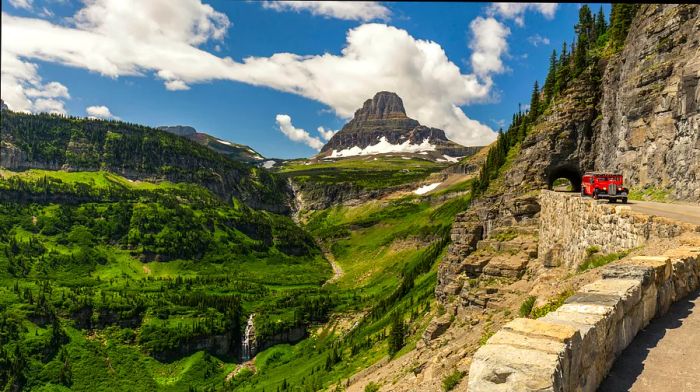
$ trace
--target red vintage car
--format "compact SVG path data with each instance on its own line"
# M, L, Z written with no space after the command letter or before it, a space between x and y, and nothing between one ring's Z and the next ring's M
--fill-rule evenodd
M627 203L628 193L628 189L623 186L623 176L619 174L603 172L586 172L582 178L581 197L590 196L594 199L607 199L613 203L620 199L623 203Z

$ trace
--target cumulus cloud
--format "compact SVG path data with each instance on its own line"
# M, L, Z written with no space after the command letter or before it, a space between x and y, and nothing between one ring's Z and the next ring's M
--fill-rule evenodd
M324 127L320 126L317 129L317 130L323 139L327 141L331 139L338 131L338 130L325 129Z
M488 13L492 16L497 15L505 19L513 20L518 26L524 26L524 15L527 10L541 13L546 19L553 19L554 15L555 15L558 4L554 3L493 3L488 9Z
M303 129L294 127L290 116L285 114L278 114L276 117L276 121L280 131L291 140L297 142L301 142L318 151L323 147L324 143L317 137L312 137L308 132Z
M103 105L98 106L90 106L86 108L86 112L88 117L92 118L105 119L117 119L119 118L113 115L108 107Z
M391 13L388 8L375 1L266 1L262 3L264 8L271 9L278 11L297 11L295 12L307 11L315 15L333 18L348 20L370 21L371 20L388 20Z
M364 24L348 31L345 45L340 54L301 55L290 53L277 53L267 57L250 57L238 62L228 57L219 57L200 48L201 43L223 39L230 24L226 16L197 0L185 0L175 3L165 0L144 2L135 0L91 0L64 25L57 25L45 20L19 17L2 14L3 37L2 50L2 96L12 108L20 101L26 110L33 110L24 90L37 80L36 65L28 61L39 60L77 67L111 77L152 74L163 80L168 90L183 90L192 84L220 80L230 80L268 87L306 97L328 105L339 117L348 118L367 99L382 90L396 91L403 98L408 115L426 125L443 129L452 140L467 145L484 145L495 139L495 133L487 126L467 117L459 106L490 100L492 83L488 73L501 71L504 65L495 57L505 52L502 40L507 34L506 28L494 29L499 35L489 43L485 28L476 46L483 52L483 59L473 59L478 66L478 73L465 74L449 59L440 45L434 42L414 38L404 30L382 24ZM4 65L11 62L35 72L32 82L18 78L14 70Z
M501 57L507 52L508 46L506 39L510 33L510 29L492 17L485 18L481 17L477 17L470 23L470 27L473 37L470 43L470 47L473 51L471 57L471 61L472 67L475 73L483 77L487 77L493 73L502 73L505 69Z
M31 10L33 4L33 0L9 0L9 3L12 7L20 9Z
M67 87L58 82L44 83L38 73L36 64L20 60L17 56L7 54L3 46L2 52L0 81L3 99L10 109L15 111L32 112L45 112L65 114L64 99L70 98Z
M545 37L538 34L536 34L528 37L528 41L534 46L537 47L540 45L549 45L550 41L548 37Z

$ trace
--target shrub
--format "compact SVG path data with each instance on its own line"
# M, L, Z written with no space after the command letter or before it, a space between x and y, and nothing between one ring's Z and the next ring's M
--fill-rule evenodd
M579 265L578 270L581 272L586 271L590 269L597 268L626 257L629 253L629 251L625 251L602 255L598 254L599 250L596 250L592 252L589 252L590 248L587 251L587 256L584 262Z
M457 370L442 379L442 383L443 391L447 392L452 390L460 381L464 376L465 373Z
M486 344L489 338L495 334L494 330L493 332L489 327L486 327L479 340L479 345L482 346Z
M551 312L557 309L562 305L563 305L567 298L573 295L573 290L567 290L562 292L552 299L546 304L540 307L533 308L530 313L531 317L536 319L542 317Z
M519 313L521 317L528 317L532 311L536 298L535 296L530 296L525 299L525 301L521 304L520 308Z
M364 389L364 392L378 392L380 388L380 385L374 382L371 382L367 384Z

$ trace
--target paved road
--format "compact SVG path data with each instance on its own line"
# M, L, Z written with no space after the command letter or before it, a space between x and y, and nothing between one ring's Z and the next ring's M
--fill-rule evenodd
M610 373L601 385L598 392L620 392L624 391L639 392L690 392L700 391L700 289L684 299L675 303L666 315L654 320L636 336L634 340L616 361Z
M661 216L676 220L690 223L700 225L700 205L687 204L665 203L642 201L629 201L629 205L632 209L634 211L649 215Z

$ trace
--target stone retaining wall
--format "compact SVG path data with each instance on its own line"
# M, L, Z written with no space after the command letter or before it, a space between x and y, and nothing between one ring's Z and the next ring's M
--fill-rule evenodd
M577 194L557 192L543 190L539 195L540 213L538 255L545 266L552 267L564 264L574 270L585 259L587 248L596 247L605 254L631 249L643 245L650 237L669 238L694 229L693 225L677 222L661 217L650 216L633 212L629 206L582 198Z
M507 324L487 341L474 355L469 374L469 392L518 391L595 391L609 371L616 358L630 343L639 330L647 325L653 317L664 314L671 304L700 287L700 247L686 247L670 250L661 256L640 256L624 260L603 270L603 278L583 287L555 311L539 319L518 318Z

